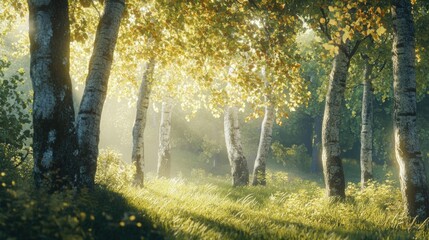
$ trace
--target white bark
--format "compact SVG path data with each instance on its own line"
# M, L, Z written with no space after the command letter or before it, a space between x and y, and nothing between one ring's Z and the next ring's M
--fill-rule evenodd
M98 148L100 129L100 120L104 103L106 96L108 83L112 61L122 15L125 8L125 0L105 0L104 12L102 16L97 30L93 53L89 65L89 73L86 80L86 84L82 100L77 118L77 134L79 149L80 164L78 177L79 185L92 188L94 182L98 152Z
M257 155L255 160L253 172L253 176L252 185L256 186L257 185L266 185L266 163L270 149L271 145L272 137L272 129L273 129L275 113L273 104L267 101L268 106L265 106L265 113L264 118L261 125L261 131L260 138Z
M140 87L136 109L136 118L135 123L133 129L133 141L132 158L132 162L136 168L136 172L134 174L134 184L138 186L143 187L144 179L144 170L143 172L144 164L144 132L146 124L147 118L147 111L149 104L149 98L151 90L152 79L154 68L155 61L152 58L147 64L145 70L142 81Z
M29 30L31 59L30 70L34 93L33 106L33 121L34 133L33 137L34 175L36 186L45 186L51 191L59 190L65 186L72 186L75 169L74 165L76 144L74 122L74 112L70 78L69 73L69 46L70 38L67 0L49 1L32 0L27 2L29 7Z
M417 217L418 220L422 221L429 217L429 193L425 171L425 167L419 147L416 123L416 90L415 67L415 37L411 3L410 0L392 0L393 34L393 48L392 52L394 83L394 122L395 154L400 170L400 179L402 196L406 213L411 217Z
M373 178L372 163L373 134L373 128L372 130L373 120L373 91L371 78L372 70L372 66L367 59L365 65L364 78L364 82L362 102L362 111L361 118L362 116L361 137L360 164L361 166L361 184L362 188Z
M326 193L328 197L334 197L345 198L345 183L342 162L340 156L341 152L339 138L339 131L340 125L342 104L343 100L349 64L349 60L345 53L340 49L334 60L332 70L330 76L328 91L326 97L325 108L322 129L322 159L326 189Z
M239 128L238 115L238 111L237 107L227 107L224 114L224 130L226 146L229 160L231 168L232 180L232 186L240 186L247 185L249 181L249 171L247 166L247 162L244 155L242 148L240 132Z
M170 99L162 103L162 109L160 125L159 134L158 162L157 173L158 177L164 177L169 178L171 173L170 174L171 166L171 152L170 154L171 146L170 138L171 126L171 113L173 105Z

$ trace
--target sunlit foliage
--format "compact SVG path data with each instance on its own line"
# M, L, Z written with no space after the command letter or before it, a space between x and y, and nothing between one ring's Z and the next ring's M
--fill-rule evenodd
M79 193L80 199L73 191L50 195L31 189L31 157L23 162L29 149L24 146L31 133L25 125L29 123L28 99L19 89L23 81L23 71L8 76L2 73L11 64L3 58L0 63L0 191L0 239L12 237L25 239L38 238L79 239L139 238L204 239L362 239L429 239L427 223L417 224L404 216L397 182L388 173L379 183L373 182L363 191L356 184L348 183L346 201L333 204L324 199L320 181L303 180L308 176L298 177L290 173L269 172L268 187L230 188L228 176L214 177L202 170L192 170L192 179L180 178L161 180L149 176L144 189L138 189L130 186L134 168L123 161L118 153L108 149L100 154L96 179L98 185L93 193ZM278 123L293 111L311 102L305 111L312 116L319 113L325 94L329 68L328 59L345 44L353 43L366 53L374 54L373 59L390 61L390 30L385 20L389 17L386 1L348 1L344 0L326 1L154 1L129 0L114 59L109 94L127 100L132 105L135 100L144 62L154 59L156 64L151 102L161 102L167 97L173 98L186 113L188 121L202 108L206 108L216 117L221 116L225 105L238 105L243 111L251 109L246 120L259 117L264 113L260 110L267 104L264 97L275 103ZM81 0L70 1L71 41L71 73L76 89L82 88L94 39L95 27L100 17L103 1ZM357 129L359 122L355 120L359 114L362 65L356 57L351 66L351 76L347 88L347 127ZM290 170L308 170L310 158L302 145L284 146L277 142L272 145L273 158ZM421 98L427 94L428 84L428 35L417 32L417 64L418 88ZM26 1L1 0L0 5L0 37L10 30L18 17L25 19ZM201 140L189 139L182 145L198 152L199 156L188 161L210 162L222 152L219 143L206 136ZM390 69L388 65L385 71L374 80L375 93L381 102L389 102L391 95ZM386 119L377 121L384 138L376 138L374 145L384 161L389 161ZM429 22L428 8L423 1L415 1L416 29L423 29ZM26 55L27 36L18 41L19 55ZM428 139L428 131L420 131L421 138ZM381 111L390 110L386 103Z
M295 168L304 171L310 169L310 157L307 152L307 150L304 145L293 145L290 147L286 147L282 145L282 144L278 142L274 142L271 146L273 157L277 162L282 164L286 167L290 169L291 168Z
M28 145L29 138L31 137L31 131L29 125L31 123L30 112L30 101L29 96L25 94L22 88L24 83L24 70L20 69L15 73L6 72L12 63L6 58L4 57L0 59L0 169L4 168L10 164L16 166L21 165L27 158L31 150Z

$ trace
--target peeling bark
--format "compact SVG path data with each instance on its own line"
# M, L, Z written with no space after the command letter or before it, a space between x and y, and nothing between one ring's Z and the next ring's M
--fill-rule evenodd
M59 190L64 187L69 186L73 184L75 152L77 145L75 135L74 116L71 82L69 71L69 46L70 38L67 0L45 1L30 0L28 4L29 8L29 23L30 51L31 55L30 72L34 92L33 105L33 124L34 132L33 139L34 167L33 172L36 186L45 187L51 191Z
M324 177L326 188L326 193L328 197L334 197L345 198L345 182L342 161L340 157L341 152L339 138L339 132L341 116L341 112L345 89L346 82L350 60L342 50L340 50L335 57L332 70L330 76L328 91L326 97L322 131L322 160L324 172Z
M260 138L257 155L254 165L252 185L256 186L257 185L266 185L266 163L268 156L271 144L272 138L272 129L273 129L275 113L273 104L267 101L268 105L265 108L265 113L264 118L261 125L261 133Z
M152 78L155 63L152 58L147 64L145 70L142 81L140 87L137 104L136 118L135 123L133 129L133 139L132 162L137 170L134 174L134 185L138 186L143 187L144 183L144 173L143 169L144 165L144 132L146 124L147 118L147 111L149 104L149 98L151 90Z
M364 81L362 103L362 109L361 144L360 156L361 176L361 185L363 189L366 186L369 180L373 179L372 162L373 134L373 128L372 130L373 122L373 90L371 78L372 70L372 66L367 59L365 60Z
M243 152L242 148L240 132L239 128L238 115L238 109L235 107L227 107L224 114L224 130L226 146L228 154L228 158L231 166L232 182L232 186L243 186L249 184L249 172L246 159Z
M108 80L110 75L110 71L113 59L113 55L118 35L119 27L125 6L125 0L106 0L103 14L99 23L94 44L94 48L89 65L89 73L86 80L86 84L77 119L77 136L79 148L79 158L81 162L79 163L78 184L81 186L92 188L94 183L98 154L98 148L100 129L100 120L105 99L107 92Z
M162 107L161 120L159 132L159 142L158 157L157 176L162 177L169 178L171 173L170 174L171 164L171 152L170 154L171 146L170 140L171 124L171 113L173 105L171 101L167 99L167 101L162 103Z
M394 122L395 154L400 170L400 175L401 191L405 209L407 215L420 221L422 221L429 217L429 193L425 171L425 167L419 147L416 124L416 89L415 66L415 33L412 12L412 8L410 0L392 0L393 34L393 48L392 52L394 84Z

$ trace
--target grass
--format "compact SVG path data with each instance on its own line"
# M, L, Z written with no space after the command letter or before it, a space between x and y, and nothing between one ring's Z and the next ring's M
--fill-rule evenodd
M347 188L347 201L340 203L333 203L324 198L323 189L316 183L296 178L289 180L286 173L276 173L269 176L268 187L255 187L231 188L229 182L224 178L207 176L190 180L182 179L174 179L170 180L150 178L143 189L127 188L121 192L133 207L145 210L155 224L163 229L166 238L171 239L414 239L428 239L429 235L424 224L417 224L409 221L403 216L399 190L393 180L386 180L383 184L373 183L364 192L355 184L349 184Z
M115 155L107 154L100 162L100 166L105 164L103 171L99 171L97 177L99 184L93 193L84 193L78 198L71 193L49 195L34 191L26 181L14 183L4 174L0 175L0 182L5 183L0 192L0 239L244 239L429 239L428 222L418 224L404 216L398 184L392 174L386 174L382 181L371 183L364 191L355 183L349 183L347 187L347 199L343 202L331 202L324 197L324 191L320 176L301 174L297 171L285 172L268 172L268 186L231 187L229 176L213 176L201 170L193 170L189 178L159 179L148 175L144 188L137 188L129 185L131 167L120 163Z

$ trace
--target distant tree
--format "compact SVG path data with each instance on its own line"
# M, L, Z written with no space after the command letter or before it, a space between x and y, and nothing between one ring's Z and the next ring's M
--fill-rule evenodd
M162 104L161 116L159 134L158 162L157 173L158 177L164 177L169 178L171 174L171 142L170 138L171 128L171 112L173 107L173 103L171 99L166 99Z
M373 178L372 163L373 129L372 130L373 122L373 88L371 78L373 66L371 64L367 56L363 55L364 61L365 61L363 90L362 103L362 111L361 144L360 158L361 170L361 182L363 188L367 182Z
M275 121L275 111L274 106L267 95L266 100L267 106L265 106L265 112L261 127L260 139L257 154L255 161L253 173L252 185L256 186L257 185L266 185L266 163L271 145L272 137L273 126Z
M249 172L246 159L243 152L241 140L240 130L238 118L238 107L226 107L224 115L224 130L226 146L231 168L232 182L232 186L241 186L248 185L249 181Z
M144 165L144 131L146 126L147 116L147 112L149 105L149 98L151 90L151 85L153 80L152 76L153 76L155 61L156 60L152 59L146 64L139 92L137 104L136 118L133 129L133 139L132 162L135 167L134 180L134 185L142 187L144 182L144 173L143 169Z
M390 76L385 76L387 71L383 71L387 64L391 68L391 65L387 63L387 56L391 51L385 48L385 42L376 44L370 39L363 50L367 52L361 54L363 69L364 67L363 76L363 87L361 105L361 129L360 140L361 144L360 149L361 184L362 188L365 187L369 180L373 179L373 156L374 134L374 106L375 96L374 89L377 88L378 95L387 94L390 90L390 86L380 91L379 89L383 87L379 80L375 81L379 78L383 77L384 82L388 79L390 79ZM373 54L373 52L378 52L377 54ZM363 75L360 72L359 75Z

